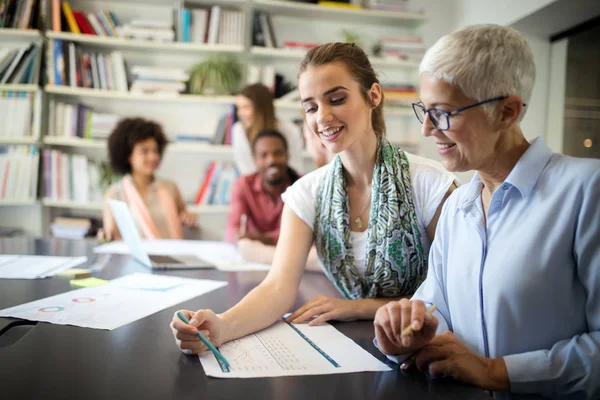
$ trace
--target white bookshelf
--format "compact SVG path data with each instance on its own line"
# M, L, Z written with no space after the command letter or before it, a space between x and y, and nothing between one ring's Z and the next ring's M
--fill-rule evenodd
M0 200L0 207L16 207L29 206L37 204L37 200L35 199L28 199L24 200Z
M352 9L348 8L323 6L307 3L302 3L274 0L255 0L252 5L253 9L268 12L274 14L305 18L314 18L326 20L331 20L347 22L355 22L377 24L383 23L390 24L395 24L400 23L406 26L414 27L423 24L426 20L425 14L408 13L365 9Z
M66 200L56 200L49 198L43 198L42 203L45 207L58 208L68 209L75 210L82 210L101 211L104 205L100 202L85 203Z
M10 91L31 92L36 92L36 91L41 88L36 84L4 84L0 85L0 91Z
M49 198L42 198L42 204L47 207L74 210L103 211L103 202L86 203L64 200L56 200ZM228 214L229 210L229 205L202 205L188 204L187 207L188 211L194 213L201 215L202 214Z
M242 53L245 47L234 45L189 43L177 42L161 42L145 40L138 40L126 38L105 37L92 35L47 31L45 36L50 39L57 39L71 41L73 42L107 48L112 50L121 49L133 49L147 51L157 51L171 53L173 52L194 54L201 53Z
M0 145L15 144L23 145L30 144L36 144L39 140L35 137L30 136L26 137L19 137L13 136L15 137L7 136L0 136Z
M321 42L340 40L337 34L341 26L367 32L366 52L370 53L371 39L406 28L410 33L420 29L428 18L421 14L362 9L358 10L279 0L185 0L184 5L191 8L219 5L227 9L236 9L244 12L247 37L245 46L175 42L167 43L61 32L13 29L0 29L0 43L20 43L47 40L46 53L52 45L52 40L71 41L86 49L108 53L116 50L122 52L128 66L141 65L188 68L206 57L222 54L236 57L244 67L250 63L272 65L290 81L295 82L297 64L302 60L306 51L280 48L253 47L251 37L254 11L263 11L272 15L276 37L279 44L286 40ZM168 135L207 136L214 132L215 120L235 103L235 96L155 95L64 86L47 85L41 89L37 84L27 85L0 85L0 91L38 92L43 95L46 111L50 100L68 103L81 103L101 112L114 113L125 116L140 116L154 119L161 123ZM165 178L172 179L174 175L185 175L188 182L193 182L195 192L205 172L202 162L213 160L230 160L234 157L231 147L191 141L169 142L164 156L175 160L176 169L166 169ZM123 22L131 18L171 18L175 0L70 0L72 8L87 11L114 10ZM0 131L0 144L38 144L49 147L64 147L66 152L78 152L105 159L107 148L106 140L40 135L48 131L48 112L44 112L42 122L31 137L3 137ZM54 209L97 213L102 211L102 203L80 203L42 198L15 202L0 202L0 207L9 205L20 206L40 204L43 231L47 231L49 217ZM418 67L418 62L370 56L374 68L381 71L384 79L399 73L414 82ZM214 216L218 222L229 213L229 206L211 205L204 206L188 205L189 211L209 217ZM411 107L385 106L385 118L403 124L415 116ZM278 117L300 116L302 109L299 102L275 101ZM403 137L389 140L412 151L418 148L418 143ZM404 132L402 128L390 127L388 122L388 132ZM43 182L43 170L37 179ZM307 160L311 157L304 151L303 155ZM47 18L51 22L51 13L47 13ZM51 65L55 61L47 58ZM310 37L315 31L317 36Z
M106 90L56 85L46 85L45 92L49 94L82 98L89 98L133 101L155 102L176 103L187 103L192 104L197 103L230 105L235 103L235 96L203 96L186 94L174 95L155 95L139 93L123 92L112 90Z
M88 139L83 139L76 137L72 137L50 136L47 135L43 137L43 143L47 145L56 146L79 148L90 149L106 149L107 145L106 140Z
M6 40L38 40L42 38L42 35L40 31L35 29L26 29L4 28L0 28L0 42L4 42Z

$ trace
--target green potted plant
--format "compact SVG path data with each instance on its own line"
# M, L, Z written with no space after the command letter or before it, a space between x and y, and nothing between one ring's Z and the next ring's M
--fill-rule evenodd
M189 93L200 95L229 95L234 94L238 91L242 77L242 67L236 58L228 56L217 56L211 57L196 65L190 70Z

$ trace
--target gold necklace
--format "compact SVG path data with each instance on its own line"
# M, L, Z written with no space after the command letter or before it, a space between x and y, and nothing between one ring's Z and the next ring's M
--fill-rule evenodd
M363 229L363 224L361 218L361 216L365 210L367 206L370 202L371 198L370 191L371 191L369 188L368 195L367 200L366 200L364 205L363 205L362 209L355 220L354 221L358 228L359 229Z

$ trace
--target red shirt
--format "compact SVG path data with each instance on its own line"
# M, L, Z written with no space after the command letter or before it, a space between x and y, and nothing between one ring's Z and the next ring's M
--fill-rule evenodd
M271 236L276 243L279 237L281 219L284 203L280 196L275 199L268 193L264 189L262 185L262 178L259 171L253 174L242 176L233 184L229 217L228 218L225 239L230 242L235 241L235 235L240 231L240 219L243 214L246 214L247 220L246 228L247 232L259 232ZM292 183L288 183L284 188L284 190Z

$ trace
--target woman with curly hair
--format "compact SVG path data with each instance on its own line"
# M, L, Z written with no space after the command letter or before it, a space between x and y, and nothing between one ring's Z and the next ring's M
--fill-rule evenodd
M102 240L113 240L121 238L108 204L108 198L127 202L141 234L145 239L183 239L182 225L193 226L196 222L196 215L187 212L185 204L175 183L155 176L156 171L160 164L167 142L166 137L160 125L155 122L139 118L125 118L118 123L108 139L108 149L111 166L114 172L123 175L122 179L110 187L106 193L103 214L103 229L99 235Z

